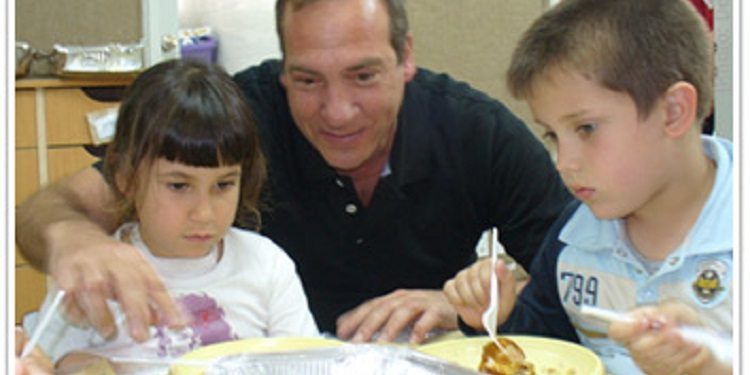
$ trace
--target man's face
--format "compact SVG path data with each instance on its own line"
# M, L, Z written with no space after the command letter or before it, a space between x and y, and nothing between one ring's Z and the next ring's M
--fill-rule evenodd
M320 0L295 11L288 5L283 20L285 64L281 80L286 89L292 115L299 129L321 154L328 164L341 172L353 172L367 167L370 162L382 159L389 150L395 133L395 123L403 97L405 84L415 73L411 52L411 39L406 40L403 63L397 63L396 53L390 43L389 20L386 8L380 0L350 0L344 1Z

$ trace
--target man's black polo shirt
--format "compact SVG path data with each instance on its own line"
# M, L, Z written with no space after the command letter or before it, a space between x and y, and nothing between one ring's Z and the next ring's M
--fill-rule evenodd
M283 248L296 263L313 313L321 331L335 332L335 322L339 315L365 301L400 288L440 289L445 281L475 260L474 246L483 229L499 226L502 241L509 252L527 269L547 229L569 199L546 151L520 120L515 117L498 101L448 77L420 69L413 81L407 84L404 102L399 115L395 142L389 162L391 173L380 179L368 208L362 206L350 179L335 172L298 130L292 119L284 91L279 82L279 61L269 61L236 74L235 79L245 93L258 120L261 143L268 161L269 179L265 196L271 208L263 213L263 232Z

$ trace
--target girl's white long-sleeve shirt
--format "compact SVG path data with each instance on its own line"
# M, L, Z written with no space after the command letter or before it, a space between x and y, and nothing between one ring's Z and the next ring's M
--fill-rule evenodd
M114 340L106 340L92 328L78 328L66 322L62 312L62 307L58 308L38 344L56 361L65 354L74 351L85 351L107 356L150 358L156 357L169 358L178 356L198 347L229 340L260 337L297 336L317 336L319 333L308 307L307 300L293 262L284 251L269 239L257 233L230 227L223 240L223 251L213 250L204 258L161 258L153 256L140 239L137 223L128 223L119 228L114 236L119 239L126 233L130 233L131 241L154 268L175 300L193 319L186 329L174 331L162 326L150 326L150 339L143 343L137 343L128 336L125 316L117 303L110 300L110 307L114 310L118 333ZM39 314L43 317L57 291L50 290Z

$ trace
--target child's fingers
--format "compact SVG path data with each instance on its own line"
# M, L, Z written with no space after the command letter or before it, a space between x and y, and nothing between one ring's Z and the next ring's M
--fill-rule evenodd
M515 305L516 297L516 283L512 272L507 267L504 261L498 260L496 269L499 285L499 305L498 324L501 324L506 321Z
M489 276L488 267L485 261L481 261L459 272L455 277L444 284L444 291L450 303L457 306L480 309L487 305L488 297L487 291L489 288ZM483 280L483 273L487 273L486 281Z
M691 344L685 343L676 331L669 329L651 329L635 337L626 345L629 351L634 360L645 373L652 374L682 374L693 368L700 365L705 359L701 354L702 348ZM664 370L669 368L669 372Z
M710 361L713 356L710 350L706 347L702 347L694 354L688 355L686 359L682 363L682 368L683 372L688 373L694 373L696 369L702 368L706 363Z
M23 347L28 339L28 337L22 327L16 326L15 329L15 355L19 357L23 349Z
M491 264L490 259L483 259L470 268L468 274L467 286L470 290L472 300L474 301L473 306L479 308L484 309L489 305L490 277L490 272Z
M701 323L698 313L693 309L683 303L672 301L667 301L655 307L664 318L680 324L695 325L700 325Z
M636 339L647 332L651 327L650 321L646 318L635 315L630 316L634 319L627 321L620 321L614 322L609 325L608 332L609 337L614 340L628 346Z

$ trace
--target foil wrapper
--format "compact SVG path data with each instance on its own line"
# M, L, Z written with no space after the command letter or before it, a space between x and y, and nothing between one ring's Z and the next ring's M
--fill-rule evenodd
M112 44L100 46L70 46L55 44L54 51L56 70L56 74L62 76L68 75L98 73L131 73L141 71L144 67L144 49L142 44Z
M15 55L16 59L15 72L15 77L20 77L24 76L28 74L31 61L34 55L34 51L33 50L28 43L22 42L16 42L15 47Z
M358 345L348 345L332 348L311 349L302 351L256 354L247 353L230 355L216 360L205 368L205 375L242 375L246 374L261 375L294 374L335 375L353 374L364 375L431 375L435 374L448 375L480 374L479 373L404 347L370 344L360 344Z

